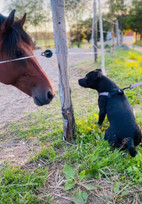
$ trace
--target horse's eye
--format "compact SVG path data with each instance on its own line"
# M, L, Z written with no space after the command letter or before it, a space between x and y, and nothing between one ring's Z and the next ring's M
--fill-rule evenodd
M16 50L15 54L17 58L23 57L24 56L22 51L20 50Z

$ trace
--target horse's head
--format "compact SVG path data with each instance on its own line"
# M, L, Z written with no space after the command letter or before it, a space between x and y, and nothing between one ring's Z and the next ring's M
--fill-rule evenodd
M40 106L45 104L49 104L53 97L55 93L53 88L49 79L40 66L35 57L16 61L12 61L10 60L30 56L34 56L33 52L34 44L30 36L23 30L23 26L26 19L26 14L20 20L14 21L15 10L13 10L7 18L0 14L0 62L5 60L5 61L9 60L9 62L4 63L0 63L0 82L5 84L12 85L16 87L28 95L33 97L35 104Z

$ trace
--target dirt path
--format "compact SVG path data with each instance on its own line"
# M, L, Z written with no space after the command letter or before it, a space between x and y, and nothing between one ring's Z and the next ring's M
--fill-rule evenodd
M36 110L40 109L40 107L38 107L34 104L33 99L28 96L20 91L14 87L5 85L1 83L0 84L0 128L4 126L7 122L19 120L22 117L27 115ZM48 59L45 58L40 56L41 50L38 50L34 52L36 55L40 54L37 58L44 71L46 72L50 79L52 83L55 90L58 90L58 72L57 65L56 56L54 53L52 58ZM90 52L90 50L80 49L76 49L74 48L69 50L70 51L68 52L73 54L69 54L69 65L70 67L78 63L86 60L93 59L93 55L86 55L82 53Z

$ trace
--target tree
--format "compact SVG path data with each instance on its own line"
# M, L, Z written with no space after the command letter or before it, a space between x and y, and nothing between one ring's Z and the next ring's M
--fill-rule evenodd
M112 22L114 22L117 20L118 20L120 29L122 32L120 33L123 33L123 29L125 28L125 18L127 9L127 5L124 0L108 0L108 2L107 2L109 6L110 10L109 8L109 13L107 15L109 19L111 19ZM114 24L112 23L111 26L111 30L114 35ZM121 37L122 38L122 34ZM122 39L120 40L122 41Z
M80 44L84 37L84 35L82 27L82 21L81 21L76 24L72 25L70 33L71 37L71 41L72 43L77 42L78 49L80 46Z
M78 24L73 24L71 28L71 32L72 42L77 42L78 47L80 47L80 44L83 39L85 39L89 42L91 40L92 28L91 30L92 22L92 18L87 18L89 19L82 20L77 23Z
M7 8L9 12L10 11L13 9L16 9L16 13L18 17L22 17L20 16L24 14L22 13L27 13L27 16L26 25L29 26L31 25L34 26L35 30L38 25L46 20L46 13L43 6L44 4L44 0L8 0L6 4L7 4Z
M85 1L87 0L65 0L65 6L66 16L69 28L70 28L70 41L71 39L71 33L75 34L76 31L76 38L78 43L78 47L80 46L81 38L82 38L82 34L80 34L80 29L83 30L80 28L81 24L80 24L83 19L83 16L88 16L92 13L90 12L89 12L92 8L89 7L91 0ZM73 29L71 32L72 27Z
M89 42L90 42L92 33L92 18L87 18L86 20L82 21L83 30L84 36L85 39Z
M126 26L127 24L127 28L129 28L133 30L135 32L140 34L141 41L142 39L142 1L140 0L132 0L132 7L130 9L129 13L126 18L125 20Z

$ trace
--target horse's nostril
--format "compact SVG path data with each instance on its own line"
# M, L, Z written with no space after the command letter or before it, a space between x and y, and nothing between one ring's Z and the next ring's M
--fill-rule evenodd
M53 95L49 90L47 93L47 98L50 100L52 100L54 96Z

